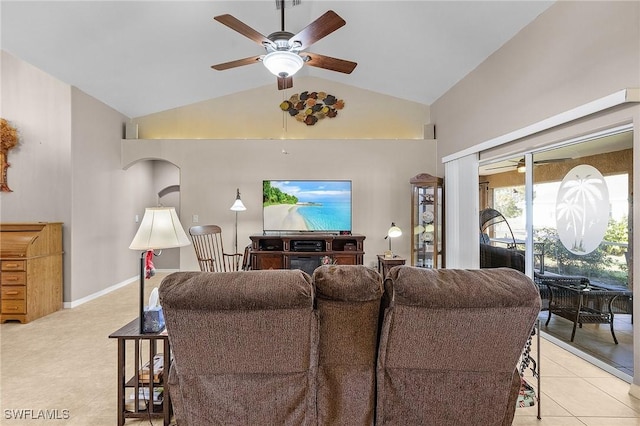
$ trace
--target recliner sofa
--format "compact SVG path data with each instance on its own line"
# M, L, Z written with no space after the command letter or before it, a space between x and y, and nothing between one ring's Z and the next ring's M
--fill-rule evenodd
M327 265L317 268L312 277L299 270L273 270L219 273L179 272L166 276L160 287L160 296L174 357L167 384L178 425L267 425L409 425L416 424L445 425L464 424L507 425L512 423L520 382L516 366L541 306L537 288L525 274L509 269L465 270L430 270L405 266L393 267L384 283L377 272L364 266Z

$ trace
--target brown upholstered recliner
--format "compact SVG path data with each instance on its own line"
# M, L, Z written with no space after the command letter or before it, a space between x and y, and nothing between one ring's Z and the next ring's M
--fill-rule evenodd
M316 394L318 327L317 316L313 306L314 292L308 275L298 270L274 270L219 273L197 272L177 272L166 277L160 287L160 298L174 357L169 378L169 392L178 424L195 426L215 424L234 425L316 425Z
M510 425L513 419L520 382L516 366L540 309L540 298L537 288L532 281L520 272L507 268L475 270L432 270L400 266L392 269L385 282L385 298L388 302L384 318L378 355L376 425Z
M298 270L265 270L241 272L178 272L165 277L159 289L174 357L167 384L178 425L309 425L463 425L510 426L514 414L520 381L516 366L541 306L538 292L532 281L519 271L503 268L479 270L432 270L403 266L392 268L382 292L380 274L363 266L330 265L317 268L312 278Z
M318 425L370 425L374 423L375 403L375 377L380 301L383 293L382 278L378 272L364 266L344 266L333 265L317 267L313 275L313 281L316 288L316 304L320 322L318 382Z

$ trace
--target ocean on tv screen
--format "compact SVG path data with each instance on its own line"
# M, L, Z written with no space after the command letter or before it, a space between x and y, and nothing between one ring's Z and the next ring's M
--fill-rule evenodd
M351 181L268 181L268 186L279 194L284 194L285 197L295 197L295 204L290 200L282 203L272 202L264 204L263 218L265 230L284 231L351 231Z

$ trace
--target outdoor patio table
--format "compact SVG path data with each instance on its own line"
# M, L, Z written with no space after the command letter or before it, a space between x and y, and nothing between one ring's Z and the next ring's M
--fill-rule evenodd
M576 326L589 323L596 324L609 324L614 343L618 344L614 329L614 314L611 305L618 296L631 296L631 291L608 289L590 284L588 278L556 275L536 274L536 280L541 284L546 285L549 290L549 313L545 325L548 325L552 314L560 316L573 322L573 327L570 341L574 341Z

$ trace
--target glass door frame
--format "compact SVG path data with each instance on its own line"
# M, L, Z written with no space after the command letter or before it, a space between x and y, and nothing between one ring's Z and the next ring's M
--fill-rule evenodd
M569 146L596 139L621 133L634 131L634 125L630 123L594 132L583 136L561 141L535 149L520 152L512 153L501 158L524 157L526 170L525 171L525 227L526 231L525 248L525 274L533 279L534 264L533 259L533 183L533 177L534 155L553 150L557 148ZM496 159L480 161L479 165L494 163Z
M534 158L536 154L560 148L626 132L635 132L634 123L629 123L623 125L615 126L574 138L562 140L558 142L533 149L511 153L494 158L478 161L478 167L515 157L524 158L525 164L525 228L526 232L525 245L525 274L532 279L534 278L534 244L533 237L534 223L533 219L534 173ZM611 365L588 354L541 330L546 339L616 376L632 384L633 378L623 373ZM633 240L633 236L630 236L630 244ZM634 359L638 356L634 354Z

